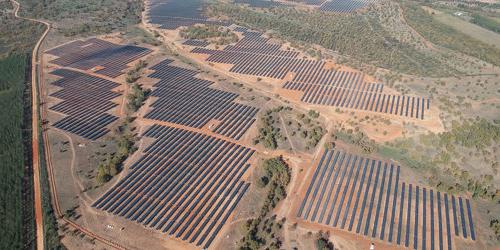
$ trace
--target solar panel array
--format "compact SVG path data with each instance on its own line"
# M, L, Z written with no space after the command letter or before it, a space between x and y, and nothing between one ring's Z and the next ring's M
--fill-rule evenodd
M50 73L62 78L51 84L63 88L49 95L62 100L64 100L48 109L67 115L66 117L54 123L53 126L55 127L91 140L95 140L109 132L108 126L118 118L105 112L117 106L111 100L121 95L111 90L119 86L117 83L91 75L67 69L58 69Z
M281 45L270 43L268 38L264 38L261 33L236 28L234 30L243 33L244 38L234 45L228 45L222 50L216 50L197 47L193 49L191 53L208 54L207 61L216 63L233 64L229 71L235 73L280 79L284 79L289 73L293 73L293 79L285 83L282 88L286 89L303 92L301 100L307 103L324 105L396 115L407 117L424 119L425 111L430 109L430 100L426 98L387 94L383 93L383 84L366 82L364 74L360 72L354 72L343 70L325 69L326 62L322 61L299 58L299 52L288 50L281 50Z
M318 6L322 4L324 4L322 3L326 1L324 0L303 0L299 1L299 2L309 5L318 5Z
M280 7L287 6L287 5L282 3L270 0L234 0L234 3L239 4L246 4L251 7L262 8L267 8Z
M216 133L236 139L239 139L255 121L255 115L260 109L234 102L238 94L227 92L209 87L215 82L194 77L199 73L197 71L170 65L173 61L167 59L150 68L156 71L148 76L152 78L161 79L157 83L153 85L154 89L150 95L157 98L150 107L153 109L145 115L145 118L173 123L196 128L201 128L214 119L221 122L212 130Z
M323 224L372 238L415 249L452 249L454 245L452 237L458 237L476 239L470 202L468 199L417 186L400 181L400 167L389 163L354 155L338 150L325 151L315 170L303 200L297 213L297 217L311 222Z
M197 24L214 24L226 26L228 24L224 22L208 20L202 13L203 4L202 0L152 0L148 2L148 14L149 22L160 26L160 28L165 29L174 30L182 26L191 26Z
M186 45L200 47L205 47L209 45L210 43L208 41L193 39L189 39L185 41L181 44Z
M291 81L287 81L282 87L285 89L304 92L301 99L304 102L314 104L326 105L368 111L377 112L408 117L424 119L425 111L430 109L430 99L418 97L410 96L387 94L383 93L383 89L384 85L379 83L368 83L364 81L364 75L360 72L354 72L330 69L328 71L321 66L316 68L305 69L297 73Z
M146 48L129 45L119 45L99 39L93 38L84 41L78 40L47 51L46 53L59 57L49 62L61 66L74 68L82 70L89 70L98 67L95 73L114 78L124 73L123 70L127 68L127 64L132 62L152 52L151 50Z
M350 13L367 6L373 2L373 0L328 0L321 5L319 9L322 11L332 12L345 13Z
M230 71L235 73L283 79L289 71L296 71L307 65L316 65L316 61L298 58L299 52L287 50L281 50L281 45L270 43L268 38L264 38L261 33L250 31L243 31L243 38L234 45L228 45L222 50L213 50L201 48L194 48L191 53L210 54L206 61L219 63L234 64Z
M131 171L92 205L94 207L136 222L204 248L208 248L230 216L250 185L241 179L249 166L247 162L254 152L248 148L209 136L176 128L166 126L154 125L147 130L143 135L155 139L153 143L144 149L142 157L130 167Z

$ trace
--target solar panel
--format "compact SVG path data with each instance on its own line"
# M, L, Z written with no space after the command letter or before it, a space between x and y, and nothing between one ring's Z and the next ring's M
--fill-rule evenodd
M143 156L133 164L129 173L120 180L101 197L94 202L92 206L117 216L121 216L154 229L168 234L189 242L196 242L197 246L209 247L234 210L248 188L248 184L242 178L249 167L248 162L254 151L239 145L202 134L167 126L153 125L144 132L144 136L153 138L154 142L143 150Z

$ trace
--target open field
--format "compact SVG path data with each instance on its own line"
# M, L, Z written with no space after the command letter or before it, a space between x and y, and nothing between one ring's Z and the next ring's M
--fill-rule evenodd
M493 31L488 30L477 25L466 21L458 17L452 15L448 13L432 9L427 7L425 10L430 13L432 13L433 18L453 28L458 32L461 32L480 41L490 45L498 47L500 43L500 34Z

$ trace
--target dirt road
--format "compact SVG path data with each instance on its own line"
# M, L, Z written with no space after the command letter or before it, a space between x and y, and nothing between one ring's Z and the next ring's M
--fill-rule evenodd
M47 35L50 29L50 24L46 22L29 18L20 17L18 13L21 5L15 0L11 0L15 7L14 14L15 17L43 24L46 28L44 32L37 42L32 52L32 67L31 78L32 90L32 155L33 169L34 201L36 232L36 241L37 249L42 250L44 249L44 242L43 219L42 202L41 191L40 174L39 141L39 123L38 116L39 112L38 107L38 61L38 52L41 44Z
M46 116L43 111L38 115L40 111L39 106L39 97L43 98L39 93L39 87L43 88L42 74L43 66L42 57L39 57L39 48L50 30L50 23L40 20L29 18L19 16L20 4L15 0L11 0L15 8L14 13L15 17L26 20L43 24L46 28L44 32L37 42L32 53L32 77L31 81L32 85L32 148L34 189L34 199L37 249L41 250L45 249L45 243L43 223L42 199L41 192L40 169L40 157L39 140L40 126L39 126ZM104 244L117 249L126 249L123 246L99 236L70 220L63 217L59 206L50 155L50 145L48 142L47 132L42 129L43 142L45 142L45 153L47 161L47 169L49 176L50 187L54 205L56 216L68 224L77 229L91 238L94 238Z

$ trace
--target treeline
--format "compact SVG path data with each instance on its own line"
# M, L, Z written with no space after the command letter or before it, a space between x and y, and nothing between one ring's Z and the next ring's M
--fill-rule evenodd
M237 35L229 29L227 28L216 25L195 25L182 29L180 32L181 37L185 39L210 39L216 43L214 44L221 45L225 45L239 41Z
M126 81L129 86L129 92L127 96L126 112L126 116L121 124L116 130L116 134L113 139L117 146L116 152L108 155L107 158L98 165L96 179L97 183L102 184L109 181L121 171L124 161L138 149L135 145L137 139L134 134L134 129L131 124L134 119L132 116L144 103L150 91L149 89L144 89L136 82L142 77L144 68L148 67L147 64L144 60L139 60L132 69L127 72Z
M334 131L331 136L333 140L340 140L356 146L360 148L364 153L369 154L373 153L377 151L377 145L374 140L370 139L366 134L358 130L348 129L342 128Z
M41 194L42 200L43 222L44 232L45 248L55 250L64 250L67 248L61 243L61 239L59 233L59 225L56 218L57 216L53 207L51 192L45 154L43 139L39 141L40 159L40 176ZM40 130L40 137L42 136L42 132Z
M317 120L319 113L313 110L310 110L307 115L299 112L294 112L292 107L279 106L275 108L267 110L259 119L259 135L252 140L255 145L261 143L266 148L273 149L277 148L287 141L296 138L300 138L300 140L305 141L304 149L307 150L316 147L323 136L325 132ZM291 138L287 138L282 131L283 129L287 129ZM285 121L281 121L282 117Z
M87 0L83 1L61 0L20 0L25 15L49 20L58 23L56 31L61 33L66 36L103 34L118 30L130 25L139 23L141 19L141 13L143 9L143 1L139 0L129 0L125 1L117 0Z
M400 139L382 144L377 143L357 128L353 129L339 128L332 133L332 141L339 140L356 147L366 154L376 154L400 162L405 166L421 171L427 176L429 184L440 190L453 193L470 192L474 198L481 198L497 202L500 201L500 190L494 180L494 176L499 170L499 165L494 156L497 152L496 148L500 140L500 125L483 119L452 122L452 127L449 131L437 134L432 133L421 135L415 138ZM470 171L468 164L480 164L483 168L480 173Z
M143 71L143 69L147 67L147 62L143 60L139 60L139 61L132 69L127 72L126 81L129 84L135 83L142 75Z
M376 13L370 13L377 10L370 10L366 13L357 13L349 15L340 15L316 11L304 11L293 8L275 8L264 11L229 4L217 3L209 6L208 13L213 16L218 17L227 16L239 24L263 31L272 31L283 38L294 42L312 44L318 44L324 47L338 52L343 55L349 56L359 62L393 70L403 73L430 76L436 76L447 75L450 70L446 65L442 64L438 58L418 50L411 44L403 43L391 36L380 24ZM391 11L397 13L397 10Z
M123 124L119 126L117 130L117 134L114 139L117 145L117 150L113 153L108 155L106 159L98 165L96 179L99 184L102 184L108 181L120 172L122 168L123 162L132 154L138 149L135 145L136 139L130 126L132 119L133 118L127 117L123 123Z
M317 235L316 244L316 249L319 250L334 250L335 248L332 242L330 242L329 238L330 236L328 232L319 231Z
M500 141L500 126L482 119L472 121L463 121L462 123L454 122L451 130L447 132L436 134L432 133L420 136L417 140L409 139L401 140L385 145L379 145L377 153L401 162L406 166L426 171L429 175L428 180L430 184L443 191L458 193L463 192L470 192L474 198L481 198L495 201L496 202L500 201L500 190L495 182L492 174L487 174L488 170L494 173L498 170L499 164L494 160L486 160L496 153L495 147ZM477 162L481 162L484 168L480 173L472 172L461 165L466 165L464 161Z
M143 104L150 92L150 90L148 89L143 89L143 87L136 83L133 83L130 89L130 93L127 96L127 107L130 111L135 112L139 110L139 109Z
M500 22L488 17L484 16L480 14L479 14L476 13L472 14L470 22L471 22L484 28L495 32L498 33L500 33Z
M409 1L405 1L401 3L404 16L408 24L411 26L426 39L435 44L479 59L497 66L500 66L500 48L489 45L460 32L436 20L418 5Z
M267 188L268 192L265 198L264 203L260 210L257 218L250 219L246 222L245 227L246 232L244 236L240 241L239 248L245 250L255 250L263 248L270 249L280 249L282 244L282 240L279 235L285 223L285 218L278 220L275 215L270 215L271 211L275 208L278 203L286 197L286 189L290 181L291 173L287 163L280 157L265 160L262 166L264 174L259 182L262 188Z
M499 219L492 219L490 222L490 227L493 231L495 236L496 241L500 241L500 223Z
M500 143L500 126L496 124L491 123L484 119L480 119L475 121L470 121L466 120L461 124L455 121L452 122L452 127L451 131L439 134L440 145L450 150L454 150L455 145L460 145L464 147L480 150L490 146L495 143Z
M23 212L23 181L25 165L30 163L24 161L24 155L22 130L23 124L23 92L25 85L25 76L26 56L11 56L0 60L0 138L0 221L2 221L2 227L0 227L0 249L23 249ZM34 218L25 218L24 219L31 220Z
M278 141L285 141L285 136L281 133L281 129L277 126L274 126L275 118L272 114L275 112L279 112L280 108L266 111L265 115L260 118L260 125L258 137L254 138L253 143L256 144L262 143L265 148L274 149L278 148Z
M126 82L130 85L129 93L127 96L127 108L129 112L136 112L143 104L150 92L150 89L145 89L137 83L137 80L141 78L143 74L143 69L147 68L147 63L143 60L139 60L139 62L130 70L127 73Z

